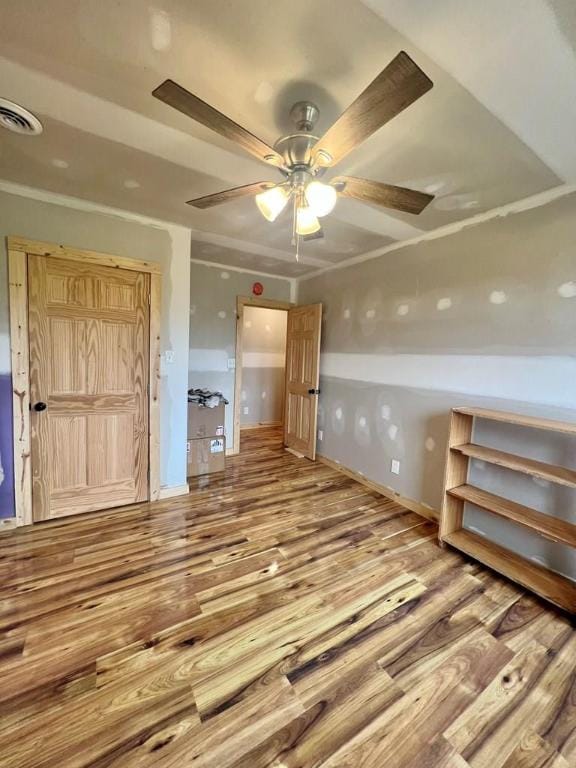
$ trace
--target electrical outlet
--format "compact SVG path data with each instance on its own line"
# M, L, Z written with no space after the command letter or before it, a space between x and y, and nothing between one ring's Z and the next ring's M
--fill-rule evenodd
M249 407L245 406L243 409L243 413L244 415L248 415L249 413Z
M168 364L173 364L174 362L174 351L172 350L166 350L164 354L165 358L165 362Z
M323 440L323 430L318 430L318 440L321 441Z
M394 474L399 475L400 473L400 461L395 459L392 459L391 464L391 472Z
M235 358L228 358L227 360L227 364L228 370L235 370L236 364L235 366L236 362Z

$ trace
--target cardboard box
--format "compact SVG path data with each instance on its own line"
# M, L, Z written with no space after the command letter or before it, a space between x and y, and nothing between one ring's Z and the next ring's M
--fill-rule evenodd
M224 436L225 420L225 408L224 403L213 408L209 408L205 406L201 406L196 403L188 403L188 429L187 434L189 440L194 440L198 438L213 437L219 437Z
M225 436L219 437L211 437L188 440L187 445L187 476L191 477L218 472L224 471L225 467Z

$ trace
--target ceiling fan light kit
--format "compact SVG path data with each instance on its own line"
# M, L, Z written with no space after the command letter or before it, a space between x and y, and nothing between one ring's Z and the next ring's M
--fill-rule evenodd
M307 206L298 206L296 214L296 234L302 236L314 234L322 228L313 210Z
M314 180L309 183L305 190L306 201L317 217L322 217L331 213L335 206L337 201L337 191L333 186Z
M283 185L278 185L262 192L255 197L256 205L264 217L270 222L274 222L279 215L283 210L287 204L290 197L290 191L286 189Z
M318 218L330 215L339 195L354 198L366 203L418 215L435 197L426 193L370 180L341 176L326 184L317 179L381 127L413 103L434 86L432 82L406 52L401 51L320 138L313 133L319 114L318 106L308 101L297 102L289 111L297 132L280 138L272 147L173 81L168 79L152 92L155 97L232 141L260 160L276 167L285 178L277 186L270 182L256 182L192 200L187 204L204 209L244 196L254 196L259 210L269 222L274 222L293 198L294 232L297 258L300 238L315 239L323 236Z

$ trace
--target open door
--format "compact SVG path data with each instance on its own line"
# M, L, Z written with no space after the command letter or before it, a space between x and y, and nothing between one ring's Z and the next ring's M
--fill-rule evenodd
M316 435L319 376L319 367L322 309L321 303L307 306L300 306L289 309L288 316L286 347L286 373L285 396L284 441L286 446L302 454L311 460L315 460L316 446Z

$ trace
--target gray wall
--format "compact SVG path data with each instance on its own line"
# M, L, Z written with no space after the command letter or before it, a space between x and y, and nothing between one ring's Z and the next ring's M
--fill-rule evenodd
M300 281L298 303L322 301L324 308L319 426L324 438L318 445L319 452L410 498L440 509L449 409L457 405L478 405L576 420L576 195L570 195L542 207L477 224L452 235L397 249L383 256ZM576 492L534 484L533 480L487 466L473 468L473 479L496 492L576 522ZM563 572L576 578L575 558L559 546L547 545L476 510L467 509L466 524ZM510 450L576 467L576 440L479 424L479 438L492 445L504 440ZM390 473L391 459L400 459L400 475Z
M241 409L240 413L241 425L249 425L283 421L285 359L286 345L287 311L255 307L245 307L244 314L242 368Z
M190 347L188 381L191 388L206 388L221 391L229 401L226 411L226 427L227 449L233 446L233 410L235 370L229 367L229 360L235 365L236 345L236 296L251 296L253 283L259 280L264 286L263 298L290 301L290 279L272 278L252 273L236 271L230 268L200 264L193 261L191 265L190 280Z
M161 341L162 350L174 350L175 363L162 368L161 409L161 485L165 487L179 486L186 482L186 397L188 346L188 324L186 318L188 307L190 233L183 228L172 225L152 225L125 219L120 212L106 212L102 209L84 210L87 206L71 207L75 202L62 199L59 204L0 192L0 462L4 469L4 481L0 486L0 516L9 517L14 515L12 499L13 478L12 471L11 396L7 283L6 235L14 235L162 263L163 270L163 291Z

